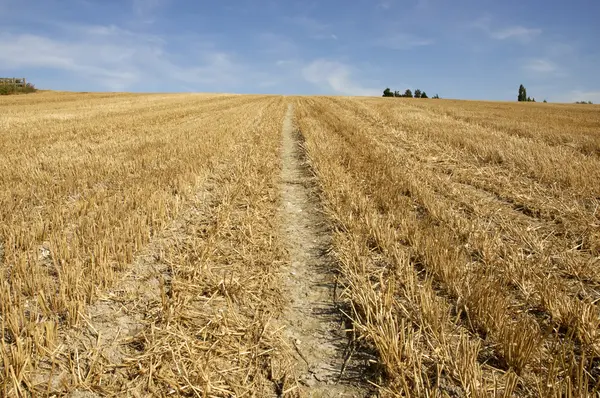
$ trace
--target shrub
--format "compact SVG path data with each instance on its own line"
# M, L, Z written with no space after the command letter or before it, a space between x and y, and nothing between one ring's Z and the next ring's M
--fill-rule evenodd
M24 86L4 85L0 85L0 95L20 94L25 93L23 94L36 92L37 90L33 84L29 83L28 83Z

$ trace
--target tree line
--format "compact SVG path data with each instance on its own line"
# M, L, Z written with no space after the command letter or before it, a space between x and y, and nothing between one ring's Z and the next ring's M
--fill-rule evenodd
M383 97L391 97L414 98L429 98L426 93L427 92L417 89L413 93L410 89L406 89L404 93L402 93L399 91L393 91L389 88L386 88L383 92ZM440 99L439 95L436 95L431 98Z
M383 92L383 97L389 97L412 98L429 98L425 91L419 89L415 89L414 94L410 89L406 89L403 94L399 91L392 91L388 86ZM536 102L535 97L528 96L525 86L522 83L519 87L517 99L518 102ZM592 104L592 101L577 101L576 104ZM437 94L431 98L435 99L439 99L441 97ZM547 103L546 98L542 102Z
M517 100L520 102L536 102L535 98L528 97L526 89L522 83L519 88ZM576 101L575 104L594 104L590 101ZM544 103L548 102L544 98Z

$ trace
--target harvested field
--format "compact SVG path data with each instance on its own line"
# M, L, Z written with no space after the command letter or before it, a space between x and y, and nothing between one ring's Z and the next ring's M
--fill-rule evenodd
M312 98L297 101L297 121L304 136L309 158L322 186L322 196L335 230L333 247L343 276L346 299L353 308L353 317L363 343L377 350L386 380L385 392L409 396L593 396L598 394L600 341L599 329L600 257L600 159L593 149L600 136L600 112L579 113L576 107L407 100ZM549 113L547 126L542 112Z
M0 99L0 396L145 396L255 397L299 396L530 397L597 396L600 387L600 113L598 106L356 98L170 94L87 94L48 92Z
M117 395L261 396L295 385L295 378L287 373L286 352L273 321L283 304L277 270L286 257L278 237L279 177L281 123L287 106L279 97L184 95L54 95L35 97L33 103L3 103L1 144L3 156L1 166L2 303L2 391L7 395L86 393Z

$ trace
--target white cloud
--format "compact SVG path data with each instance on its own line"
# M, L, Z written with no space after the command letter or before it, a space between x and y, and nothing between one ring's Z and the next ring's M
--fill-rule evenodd
M396 1L398 0L380 0L377 4L377 8L380 9L387 10L395 6ZM414 0L410 2L413 3L416 10L422 10L428 8L430 4L430 0Z
M314 61L302 69L302 75L306 81L318 86L325 86L331 91L336 94L363 96L368 96L379 95L380 90L363 86L352 78L352 68L344 63L323 59L319 59Z
M299 27L307 33L308 37L315 39L330 39L337 40L337 36L332 33L333 28L330 24L322 22L314 18L303 16L295 16L297 17L286 18L290 23Z
M494 31L490 31L490 36L493 38L498 40L515 39L523 41L530 41L534 38L542 33L542 29L532 28L528 28L520 26L514 26Z
M172 44L155 35L139 34L113 26L72 26L64 28L69 32L68 39L28 34L20 34L0 33L0 63L7 68L18 69L34 68L51 69L72 73L73 77L114 91L120 91L142 86L146 82L171 82L175 84L198 85L200 90L207 86L213 90L219 87L229 87L238 82L245 71L231 55L213 48L209 49L186 48L187 54L183 62L176 62L177 57L169 51Z
M288 18L289 21L311 32L320 32L328 30L330 27L330 25L319 21L313 18L305 16L297 16L295 17Z
M558 69L556 65L550 61L543 59L531 59L526 62L523 67L528 70L535 72L547 73L554 72Z
M387 10L391 8L393 4L393 1L391 0L382 0L377 4L377 8L384 9L382 10Z
M157 11L165 5L166 0L132 0L132 7L134 15L142 21L142 22L150 24L155 21L155 15Z
M275 62L275 65L279 67L285 67L293 65L295 65L296 61L292 59L280 59Z
M483 31L491 38L498 40L515 40L524 43L530 42L542 33L542 30L537 28L529 28L518 25L501 28L496 28L492 27L492 19L489 17L482 17L474 22L472 26Z
M533 58L525 61L522 67L524 70L535 73L548 75L549 74L554 75L558 75L562 74L562 73L558 65L551 61L547 59L541 58Z
M405 50L417 47L426 46L434 44L434 40L426 38L419 37L411 34L403 33L397 33L380 38L375 41L375 44L378 46L384 47L395 50Z
M6 67L18 69L27 68L48 68L72 72L93 80L112 90L121 90L137 81L135 70L126 60L132 56L131 48L107 43L99 47L93 46L80 42L62 42L40 36L24 34L25 35L0 35L0 60Z

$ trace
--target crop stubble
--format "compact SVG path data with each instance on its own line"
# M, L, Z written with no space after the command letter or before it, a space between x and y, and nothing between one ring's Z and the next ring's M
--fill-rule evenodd
M355 99L311 98L298 102L298 123L307 141L308 151L323 187L323 197L336 228L334 248L346 279L347 298L354 307L354 317L366 343L378 350L388 381L388 392L409 395L490 396L515 394L519 396L583 396L597 394L599 341L598 285L598 209L600 160L592 148L598 140L589 130L589 124L598 123L598 114L590 113L577 125L578 109L571 106L529 107L507 104L495 104L500 116L510 120L513 113L531 114L528 125L484 119L490 116L471 103L450 102L447 109L434 101L389 101L378 99ZM541 113L545 111L572 117L550 117L553 123L562 120L562 126L552 125L546 137ZM526 131L536 121L536 134L515 133L518 127Z
M29 103L3 104L1 145L2 149L0 209L2 245L2 390L4 395L38 395L75 392L118 394L244 395L264 396L296 383L292 374L287 380L286 347L278 348L278 333L271 320L281 308L277 270L285 255L277 236L279 140L285 105L279 97L200 95L100 95L42 94Z
M275 396L299 395L296 356L282 331L281 317L288 302L281 272L289 272L286 238L280 215L281 124L289 101L294 102L296 118L332 232L332 248L359 344L378 355L378 363L368 362L382 395L431 396L594 396L599 379L600 217L600 114L595 107L540 104L517 104L317 97L289 98L259 96L42 93L30 96L9 97L0 101L0 240L1 392L6 396L81 393L104 395Z

